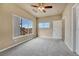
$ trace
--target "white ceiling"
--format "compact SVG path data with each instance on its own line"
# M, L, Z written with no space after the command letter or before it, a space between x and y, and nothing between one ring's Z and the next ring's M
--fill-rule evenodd
M25 10L34 16L39 17L43 17L47 16L56 15L62 14L62 13L64 9L67 4L63 3L45 3L45 5L52 5L54 7L50 9L46 9L46 13L42 12L35 8L31 6L32 4L37 5L37 3L23 3L21 4L17 4L19 7Z

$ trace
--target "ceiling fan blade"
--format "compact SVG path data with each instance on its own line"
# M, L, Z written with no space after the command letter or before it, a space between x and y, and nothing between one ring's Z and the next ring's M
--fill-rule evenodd
M36 13L38 12L34 9L31 9Z
M47 11L43 10L44 13L47 13L45 12Z
M34 7L38 7L39 6L33 5L30 6Z
M43 8L52 8L52 6L46 6Z

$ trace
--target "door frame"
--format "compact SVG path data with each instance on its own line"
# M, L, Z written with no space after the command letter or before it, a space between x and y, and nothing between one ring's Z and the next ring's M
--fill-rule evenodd
M76 31L77 25L76 12L76 7L79 5L77 3L73 5L72 10L72 28L73 32L72 30L72 36L71 36L73 40L73 52L76 53L76 38L77 34Z

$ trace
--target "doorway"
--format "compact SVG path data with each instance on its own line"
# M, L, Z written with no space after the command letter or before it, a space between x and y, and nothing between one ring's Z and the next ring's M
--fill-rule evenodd
M62 20L54 20L53 23L53 33L52 31L53 34L53 38L56 39L62 39Z

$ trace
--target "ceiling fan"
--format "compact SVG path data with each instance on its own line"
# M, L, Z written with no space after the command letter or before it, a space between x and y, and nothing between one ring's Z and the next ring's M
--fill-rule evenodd
M52 6L46 5L43 3L39 3L36 5L30 5L33 7L37 8L39 10L44 12L45 13L46 12L45 8L46 9L52 8Z

